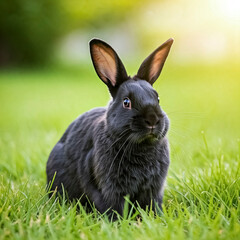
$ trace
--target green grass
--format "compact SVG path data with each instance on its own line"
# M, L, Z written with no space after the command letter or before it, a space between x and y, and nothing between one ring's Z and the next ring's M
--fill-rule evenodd
M240 114L240 71L238 66L233 64L224 64L205 66L200 64L183 66L171 63L167 63L163 73L155 87L160 95L160 103L171 119L171 128L169 134L169 138L171 146L171 162L164 199L164 215L154 218L152 212L146 212L140 209L142 221L127 216L114 223L109 223L105 216L101 216L96 213L86 214L82 208L76 212L77 204L62 203L54 199L47 199L45 188L46 180L45 167L48 156L52 148L61 136L68 125L80 114L94 107L106 105L109 99L109 95L105 86L96 76L92 67L72 68L56 68L40 70L6 70L0 72L0 239L150 239L239 239L240 233Z

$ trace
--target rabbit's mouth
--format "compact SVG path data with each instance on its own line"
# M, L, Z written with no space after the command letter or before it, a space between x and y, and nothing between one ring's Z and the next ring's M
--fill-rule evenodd
M147 130L146 137L149 138L157 138L157 132L156 134L155 128L148 128Z
M158 136L152 132L146 135L146 139L153 140L153 141L158 140Z
M141 143L145 142L152 143L153 143L159 140L159 136L155 133L153 131L149 131L146 133L147 132L138 135L135 139L138 144Z
M155 125L150 126L145 124L143 121L139 121L139 119L136 119L136 121L134 121L128 126L130 131L131 139L132 137L133 142L139 143L143 143L145 142L151 144L155 143L155 142L159 141L165 137L168 131L169 123L169 121L167 117L165 117Z

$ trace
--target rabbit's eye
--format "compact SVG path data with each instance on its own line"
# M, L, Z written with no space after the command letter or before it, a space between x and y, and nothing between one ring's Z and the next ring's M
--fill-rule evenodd
M129 109L131 109L131 100L128 98L124 98L123 101L123 107Z
M158 96L158 104L160 100Z

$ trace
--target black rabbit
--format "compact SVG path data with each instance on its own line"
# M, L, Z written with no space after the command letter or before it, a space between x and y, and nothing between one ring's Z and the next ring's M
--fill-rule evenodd
M79 116L68 128L62 137L52 150L47 163L47 181L51 181L55 174L55 179L52 185L53 191L57 186L57 190L62 196L64 187L69 199L80 199L83 204L87 201L92 202L101 213L114 210L123 215L124 198L127 194L133 203L137 203L143 208L152 204L157 205L161 209L164 185L170 161L168 141L166 137L169 126L169 119L159 105L159 98L157 92L153 89L152 85L159 76L174 39L169 39L148 56L142 64L134 77L129 77L120 59L111 46L99 39L94 39L89 42L92 61L99 78L108 86L112 99L107 107L93 109Z

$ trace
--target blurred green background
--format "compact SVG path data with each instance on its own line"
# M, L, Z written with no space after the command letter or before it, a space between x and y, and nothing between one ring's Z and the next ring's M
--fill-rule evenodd
M143 59L158 46L170 37L174 37L175 41L162 74L154 87L158 90L164 110L168 113L171 120L170 141L172 148L172 169L186 168L189 163L202 166L202 162L195 158L199 149L207 147L206 140L215 147L219 145L233 149L237 149L240 132L239 124L240 114L239 108L240 72L240 29L239 2L234 0L227 1L223 0L195 1L180 0L170 1L113 1L105 0L101 1L31 0L25 1L14 0L0 2L0 103L0 121L1 141L9 147L18 148L20 152L30 151L30 156L37 151L44 153L41 159L41 171L44 176L46 160L50 150L69 124L80 114L94 107L107 105L109 95L105 85L98 79L92 66L89 54L88 41L94 37L102 38L114 47L124 62L130 75L135 74ZM18 161L14 158L9 159L8 154L3 154L3 162Z
M112 44L126 60L135 60L144 55L170 37L175 37L174 51L172 60L176 62L193 61L212 63L230 58L235 64L239 59L240 52L239 35L239 18L240 5L237 0L205 0L201 1L193 0L175 0L170 2L165 0L145 0L119 1L101 0L82 1L74 0L69 1L63 0L30 0L24 1L20 0L0 1L0 66L45 65L61 60L70 64L88 61L88 41L94 37L103 38Z
M109 43L118 53L124 63L129 74L134 75L143 60L158 46L172 36L175 40L164 68L154 87L159 92L160 104L168 115L171 122L169 137L171 152L171 163L165 192L164 205L168 209L163 218L165 229L159 226L158 220L152 225L146 221L151 238L154 229L156 239L164 233L167 239L187 239L239 239L239 209L240 115L240 0L234 0L147 0L93 0L87 1L65 0L0 0L0 226L0 239L35 239L45 239L49 235L55 239L68 238L76 233L76 239L83 228L94 238L99 233L105 239L105 226L100 230L96 227L98 223L91 225L88 216L79 219L84 223L80 226L72 224L79 216L73 218L65 217L64 209L50 204L45 192L46 176L45 172L46 164L50 151L72 121L79 115L95 107L106 106L110 98L107 88L97 76L90 60L88 43L91 38L98 37ZM109 225L108 239L131 239L131 232L119 230L118 225L115 230ZM146 227L128 223L124 225L128 229L137 227L133 236L138 235L139 239L150 239L140 231ZM74 208L67 208L74 212Z

